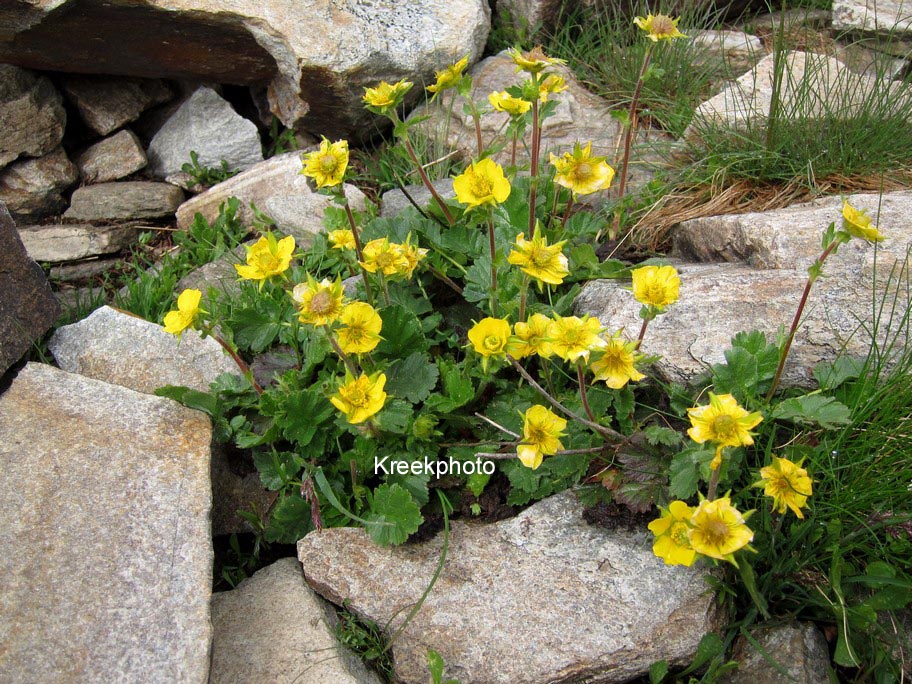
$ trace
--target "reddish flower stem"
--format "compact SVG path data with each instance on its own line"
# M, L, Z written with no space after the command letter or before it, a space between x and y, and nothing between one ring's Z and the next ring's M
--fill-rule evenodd
M257 383L249 366L239 355L236 351L232 348L218 335L213 334L212 336L223 348L230 356L251 384L254 390L260 395L264 392L263 388Z
M406 134L403 134L402 139L404 147L415 165L423 183L429 191L434 199L440 207L447 221L450 226L454 225L454 219L448 207L434 187L427 174L420 162Z
M361 264L364 260L359 231L357 227L356 222L343 190L341 192L346 213L352 232L355 245L355 249L365 288L365 292L368 303L373 307L373 299L367 271Z
M598 422L590 406L587 393L586 384L582 360L577 360L577 375L580 391L580 395L583 406L587 415L592 422Z

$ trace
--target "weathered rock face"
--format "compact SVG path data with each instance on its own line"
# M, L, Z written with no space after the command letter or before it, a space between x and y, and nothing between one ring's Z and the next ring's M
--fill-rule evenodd
M148 149L150 171L158 177L163 178L181 171L182 165L191 161L190 151L197 152L199 165L220 168L223 159L233 171L246 169L263 160L261 144L255 124L237 114L228 102L209 87L199 87L173 114L153 138Z
M85 3L78 0L61 0L39 6L22 3L4 12L5 22L0 22L0 61L48 70L173 78L256 86L268 84L267 95L271 109L288 127L298 127L335 138L371 135L374 117L361 107L362 88L383 79L391 81L407 78L419 84L433 81L434 71L467 53L474 62L481 53L489 30L490 11L486 0L454 0L444 3L433 0L380 0L371 3L331 0L265 0L261 2L197 0L153 0L140 4L127 0Z
M302 173L301 151L282 154L262 162L242 173L215 186L182 204L177 211L178 228L185 229L192 224L196 213L200 213L207 221L212 222L218 215L219 205L231 197L238 197L241 205L237 217L243 222L251 222L255 216L249 206L252 202L259 210L272 218L280 230L295 237L298 244L306 244L312 235L323 230L322 221L325 208L331 205L331 200L326 196L314 192L308 184L307 179ZM361 210L365 207L365 197L362 192L353 186L345 184L345 193L353 208Z
M122 226L94 226L90 224L57 224L51 225L22 226L18 230L20 238L31 259L43 262L63 262L117 252L136 240L139 230L132 225Z
M174 335L165 332L162 325L104 306L79 322L59 328L51 339L49 347L60 367L65 370L138 391L151 394L158 388L166 385L182 385L201 391L208 391L210 383L221 373L239 373L238 368L211 337L203 339L197 332L190 330L184 332L179 342Z
M135 134L128 130L122 130L116 134L102 140L82 152L75 160L85 184L100 183L118 180L138 171L146 166L147 158L142 146Z
M4 373L27 352L31 345L53 325L60 313L60 308L40 267L28 257L11 218L4 205L0 202L0 374Z
M62 148L56 148L52 153L37 159L20 159L4 169L0 173L0 202L5 203L13 218L20 223L38 220L59 213L67 204L62 194L76 183L79 178L77 167L70 161Z
M106 136L126 124L135 120L148 108L168 100L172 95L171 89L163 82L157 79L124 79L107 76L103 78L88 76L69 76L63 82L63 90L89 128L102 136Z
M422 209L426 208L433 200L430 192L422 183L404 188L408 195L407 198L402 189L398 188L390 190L384 193L381 199L381 216L385 218L393 217L406 208L412 206L412 200ZM435 189L442 198L455 197L452 178L444 178L432 183ZM411 202L408 197L411 197Z
M738 669L720 680L725 684L777 684L788 681L797 684L825 684L830 681L828 674L830 668L829 649L822 633L812 624L794 624L760 627L753 630L751 635L760 645L765 653L758 652L742 635L736 640L731 657L738 662ZM789 676L785 676L768 661L767 656L775 659L778 668L785 670Z
M133 181L128 182L105 183L78 188L72 195L70 208L63 215L68 219L79 221L111 221L152 218L162 218L171 216L183 200L183 193L181 189L166 183Z
M869 31L892 31L907 32L912 31L912 4L907 0L834 0L832 4L833 28L843 30L847 29Z
M30 72L7 64L0 64L0 130L4 131L0 139L0 169L21 156L39 157L50 152L60 144L66 123L66 113L62 105L62 98L47 78L37 77Z
M614 163L612 157L620 131L619 124L611 117L608 103L603 99L586 91L569 71L562 67L551 70L566 80L569 89L552 96L558 103L556 110L543 124L541 159L543 164L547 163L549 151L559 154L572 151L574 144L592 142L592 155L607 156L609 163ZM456 149L467 159L477 155L476 131L472 116L463 112L461 101L452 106L454 94L448 90L436 103L416 108L409 117L430 116L428 120L415 127L446 151ZM484 59L470 70L474 86L474 97L480 109L490 109L487 99L488 94L521 83L524 79L523 74L516 74L516 64L504 53ZM670 139L658 132L640 130L632 155L627 188L636 189L653 177L653 166L660 158L643 143L665 143ZM492 157L501 164L510 164L513 144L502 136L510 115L500 112L490 112L481 118L482 140L485 147L498 139L506 145ZM517 162L527 163L529 158L521 141L517 150ZM585 197L596 201L610 190Z
M6 579L0 598L0 641L4 646L0 680L12 682L90 683L108 681L206 683L209 663L209 608L212 554L208 520L210 501L208 476L210 430L208 417L165 399L149 396L38 364L28 364L0 398L0 514L5 522L0 531L0 570Z
M368 672L362 662L336 640L333 628L337 620L334 611L307 586L299 563L293 558L286 558L264 568L229 592L215 593L212 598L213 645L210 684L231 684L267 682L274 684L378 684L381 680L374 674Z
M612 531L589 526L581 519L582 508L571 491L537 503L513 519L484 527L454 522L445 568L423 606L392 647L397 676L407 683L427 682L426 651L432 647L443 656L449 676L478 684L528 684L550 681L623 682L645 673L654 661L665 657L670 663L687 663L703 634L718 627L711 597L705 592L702 568L666 567L652 552L647 534ZM351 609L394 631L423 592L439 560L443 539L389 549L376 546L361 529L338 528L310 534L298 543L298 552L308 583L336 604L346 600Z

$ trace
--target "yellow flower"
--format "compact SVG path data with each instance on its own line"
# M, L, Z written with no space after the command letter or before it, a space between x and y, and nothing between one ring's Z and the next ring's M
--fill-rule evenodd
M529 73L535 74L539 73L550 66L567 64L565 60L546 56L543 51L541 46L537 46L530 51L524 53L515 48L508 49L508 55L514 62L517 66L516 72L523 70Z
M165 331L179 336L186 329L193 326L196 318L201 313L205 313L200 306L202 294L199 289L184 289L178 297L176 310L172 310L165 314L163 321Z
M539 84L539 100L543 103L548 101L549 95L565 91L569 88L564 78L556 74L550 74Z
M661 312L667 306L676 302L679 296L680 279L675 268L671 266L658 266L651 265L638 268L632 271L633 291L634 298L640 303L654 308Z
M876 225L871 225L872 219L867 215L865 210L858 210L851 206L848 201L844 201L842 212L843 220L843 229L852 236L870 242L880 242L884 240L886 236L882 235L879 231Z
M403 255L400 245L394 243L390 243L388 238L378 238L367 243L362 250L363 260L360 265L370 273L379 272L387 276L407 271L409 266L408 259Z
M242 279L260 281L260 288L266 279L284 273L290 266L291 258L295 248L295 240L293 236L288 236L277 241L272 233L268 233L253 245L247 248L246 265L234 264L238 274Z
M729 561L736 565L733 554L750 543L754 535L745 522L745 518L731 503L727 496L712 501L702 500L692 515L690 522L692 528L689 535L691 546L697 553L721 560Z
M456 86L462 78L463 74L468 62L468 56L465 56L454 64L440 71L436 71L436 83L427 87L428 91L437 94L445 90Z
M573 316L569 317L558 317L553 320L549 328L549 334L553 353L566 361L573 363L580 359L588 361L590 352L604 348L608 345L599 335L603 329L598 319L587 316L583 318Z
M548 358L553 354L548 334L554 321L539 312L530 316L527 322L518 322L514 325L515 339L515 348L510 353L517 359L522 358L536 354L543 358Z
M673 19L667 15L659 14L655 15L649 13L645 19L638 16L633 20L637 27L647 32L647 37L655 42L662 40L671 40L679 38L686 38L687 36L679 32L677 28L677 24L680 19Z
M504 175L503 168L489 157L469 165L463 174L455 176L453 185L457 200L469 209L485 204L502 203L507 199L511 191L511 185Z
M342 313L344 296L342 283L338 278L333 282L326 278L318 283L308 274L308 282L299 284L294 287L292 294L292 298L299 307L299 320L303 323L318 326L327 325L338 320Z
M515 247L507 257L508 263L519 266L523 272L537 279L541 288L541 283L557 285L562 283L565 276L569 274L567 257L562 253L562 247L566 241L561 241L549 246L546 238L541 235L540 226L536 225L534 236L531 241L524 239L524 233L520 233L516 238Z
M482 366L485 371L491 358L505 358L506 354L511 350L509 346L511 335L510 325L506 320L497 318L487 317L476 323L468 332L468 338L474 350L482 356Z
M338 185L342 183L349 159L348 141L342 140L332 143L324 137L318 150L307 154L302 158L303 168L300 173L314 180L318 189L325 187Z
M561 158L551 153L549 159L550 163L556 168L554 182L569 189L576 195L585 195L609 188L615 175L615 170L607 164L604 157L591 157L591 141L583 149L577 142L572 153L566 151Z
M648 528L656 537L653 546L653 551L655 555L663 559L666 565L678 565L691 566L697 558L697 554L692 547L689 537L690 527L689 522L695 510L682 501L674 501L669 504L668 509L660 509L662 513L661 517L649 523Z
M375 113L384 114L391 108L397 107L402 101L405 95L412 87L413 83L406 80L401 80L393 85L383 81L374 88L364 88L363 102Z
M363 374L356 379L347 372L344 385L340 386L336 394L330 397L331 403L345 415L349 423L356 424L363 422L378 412L383 408L387 395L383 390L386 380L385 374L381 373L370 376Z
M808 498L812 493L812 481L805 469L801 467L801 463L796 464L785 458L773 457L773 464L760 469L760 475L762 479L752 486L764 487L764 494L773 498L773 508L780 513L785 513L787 507L793 511L798 518L803 520L804 516L800 509L805 506Z
M525 466L534 470L540 466L544 455L553 455L564 447L560 441L568 422L542 405L533 405L524 413L523 437L522 441L517 447L517 455L519 459Z
M710 441L717 445L716 461L720 460L721 449L729 446L734 447L754 444L749 430L757 426L764 418L760 412L750 413L739 405L736 399L731 394L717 395L709 392L710 404L688 409L688 415L692 424L687 434L696 442L700 444ZM718 467L718 462L713 461L712 468Z
M421 260L423 260L428 253L428 249L419 247L410 243L411 235L409 235L404 243L398 246L401 254L405 261L405 265L398 270L396 273L406 279L410 279Z
M597 354L590 364L590 368L595 375L595 380L604 380L609 388L616 389L621 389L630 381L639 381L646 376L637 371L634 364L638 356L635 352L638 343L622 340L620 331L607 340L607 346Z
M353 233L350 229L340 229L329 232L327 237L333 249L350 250L354 250L356 245Z
M505 91L494 91L487 96L489 102L495 110L503 112L515 117L520 116L528 112L532 105L531 103L523 99L514 97Z
M371 305L361 302L353 302L343 307L339 320L342 325L337 332L339 346L345 354L361 354L370 352L379 344L382 325L381 318Z

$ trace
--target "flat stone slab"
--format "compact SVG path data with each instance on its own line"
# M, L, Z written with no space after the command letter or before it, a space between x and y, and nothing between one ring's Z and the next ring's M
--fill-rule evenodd
M171 216L183 201L184 195L181 189L170 184L138 181L104 183L78 188L71 197L71 207L64 213L65 218L77 221L110 221L140 219L165 218Z
M180 341L157 324L104 305L79 322L59 328L49 341L49 348L60 366L65 370L152 395L157 388L167 385L182 385L201 391L208 391L210 383L221 373L239 374L238 368L215 340L210 337L204 339L192 329L184 332Z
M0 399L0 515L5 522L0 529L0 568L5 584L0 596L0 641L5 655L0 660L0 681L95 684L99 682L206 683L208 674L210 633L209 612L212 552L209 528L209 417L162 398L149 396L39 364L27 364Z
M37 261L62 262L115 253L137 240L140 231L137 226L129 225L95 226L91 224L48 224L50 225L23 226L18 229L19 235L30 257Z
M333 630L337 620L334 610L307 586L300 564L295 558L284 558L259 571L233 590L212 595L212 612L213 634L210 684L381 684L377 675L368 671L362 662L348 649L340 645Z
M675 263L681 278L680 299L649 324L642 348L645 353L662 355L652 368L665 380L686 384L693 381L713 364L724 362L724 353L737 331L761 330L774 343L779 328L790 326L807 279L807 269L760 270L737 264L709 264ZM863 324L872 329L872 297L886 297L888 310L894 294L880 292L872 293L871 282L863 278L823 277L815 284L785 367L782 383L786 386L813 387L812 368L821 361L833 361L843 350L850 356L865 358L870 351L870 336L858 327ZM642 322L638 315L641 305L634 300L627 283L621 281L595 280L584 286L575 304L578 313L596 316L611 332L624 328L626 338L635 339ZM888 334L884 325L878 332L878 340L883 344Z
M407 683L427 683L426 652L431 647L443 656L449 677L477 684L510 684L567 681L625 682L646 673L653 662L664 657L673 667L690 661L702 636L720 626L711 593L704 582L705 568L668 567L653 554L650 533L611 531L585 524L575 493L565 492L535 504L513 519L486 526L453 522L446 566L427 600L392 647L397 678ZM426 543L384 549L370 541L363 529L337 528L309 534L297 544L307 582L329 600L340 604L395 631L425 589L439 561L444 535Z
M156 79L141 79L119 78L108 75L104 77L76 75L68 75L63 81L63 90L89 128L102 136L106 136L124 125L137 119L143 111L154 105L165 102L171 98L173 92L163 81Z
M66 113L62 105L62 99L48 78L35 76L32 72L6 64L0 64L0 131L4 132L0 138L0 169L20 156L40 157L57 147L62 139L66 122Z
M89 184L119 180L140 170L146 166L148 161L140 141L132 131L122 130L89 147L76 158L76 163L84 181Z
M905 33L912 31L912 1L908 0L833 0L832 6L833 28L839 30L881 31L885 32L894 31Z

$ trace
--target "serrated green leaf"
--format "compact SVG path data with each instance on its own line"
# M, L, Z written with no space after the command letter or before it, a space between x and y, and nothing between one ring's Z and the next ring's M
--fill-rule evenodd
M477 472L467 476L467 487L472 494L477 498L481 495L490 479L491 475L481 472Z
M402 475L392 473L386 477L386 483L399 485L409 492L413 499L421 506L427 505L429 499L429 493L428 484L430 480L430 475L425 473Z
M156 389L154 393L157 396L165 397L176 401L189 408L201 411L213 417L217 415L219 407L219 401L217 396L182 386L167 385Z
M367 532L372 539L381 546L388 546L401 544L412 534L417 531L423 519L418 505L409 492L397 484L382 484L374 491L371 504L371 509L365 516Z
M377 348L377 353L398 358L416 351L427 351L429 344L423 333L420 322L415 314L400 305L393 305L380 310L382 325L381 334L383 338Z
M262 352L272 344L278 336L282 326L270 313L250 308L243 308L233 311L227 323L233 332L235 342L241 349L249 349L257 353Z
M412 405L405 401L398 399L390 399L383 408L377 415L377 424L381 430L397 434L404 434L408 431L408 427L413 413Z
M313 529L310 506L303 497L296 493L283 497L273 508L265 533L265 540L271 543L293 544L300 540Z
M574 276L573 280L585 279L599 270L599 261L591 244L581 244L572 248L569 253L569 271Z
M425 400L437 384L439 373L437 366L425 352L414 352L408 356L393 363L386 371L387 381L385 388L389 394L406 400L414 404Z
M691 448L677 454L672 458L669 469L670 479L670 493L673 498L685 500L696 494L699 478L699 467L694 457L694 452Z
M851 423L851 412L849 408L832 397L819 394L810 394L781 401L773 410L771 417L775 419L781 419L800 424L818 425L828 429L834 429Z
M271 491L278 491L288 484L300 471L303 466L303 461L296 454L289 452L278 452L270 450L254 452L253 461L259 474L261 482L265 488Z
M677 431L667 427L653 425L648 427L643 430L643 435L649 443L655 446L661 445L671 447L678 446L683 443L683 436Z
M438 368L442 377L442 389L443 395L436 394L429 397L426 406L430 409L446 414L466 404L474 398L475 390L472 381L467 375L463 367L441 358L438 362Z
M485 301L489 299L491 290L491 263L490 254L479 256L467 270L465 276L465 284L463 292L463 297L470 302L474 302Z
M267 412L265 409L267 393L264 393L264 415L271 415L285 439L294 442L301 447L309 445L325 423L335 415L335 410L331 403L321 394L313 390L286 390L281 393L277 393L273 411Z
M816 365L812 372L821 389L825 391L837 388L847 380L859 377L864 368L864 360L845 356L841 356L831 363L823 362Z
M428 669L431 676L431 680L432 684L442 684L442 680L444 668L444 662L442 657L439 653L432 649L428 649L427 656Z

